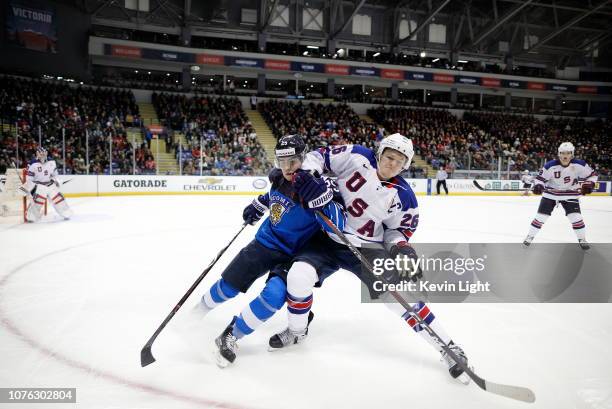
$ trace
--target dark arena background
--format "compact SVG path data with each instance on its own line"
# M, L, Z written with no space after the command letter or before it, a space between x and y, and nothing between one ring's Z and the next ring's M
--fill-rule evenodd
M612 197L612 0L63 0L3 0L0 13L0 407L131 408L323 409L488 408L612 409ZM310 311L315 313L306 333L292 326ZM390 261L402 254L414 262L403 267ZM275 333L285 335L283 348L272 346ZM367 259L374 248L389 258ZM289 145L278 140L296 134Z

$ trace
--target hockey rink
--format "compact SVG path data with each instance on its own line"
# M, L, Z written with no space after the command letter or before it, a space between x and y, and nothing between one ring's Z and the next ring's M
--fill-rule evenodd
M77 387L77 404L50 405L54 407L116 409L130 408L328 409L489 408L612 409L612 304L435 304L432 309L454 340L462 346L478 374L491 381L530 387L538 397L534 404L521 403L481 391L475 384L465 386L451 379L436 353L403 322L381 305L361 304L358 279L343 270L332 276L315 294L313 309L316 315L307 342L283 351L267 352L268 337L285 328L286 317L283 310L251 336L241 340L235 365L223 370L214 365L211 344L232 318L264 285L260 279L248 294L229 301L193 326L186 314L238 250L252 239L257 228L248 226L158 338L152 350L158 361L147 367L140 367L140 349L196 278L240 228L242 211L253 197L243 196L133 196L67 199L76 214L71 221L60 220L53 210L38 224L0 225L0 387ZM419 197L420 223L413 243L472 242L522 242L536 211L540 197ZM581 199L588 241L612 243L612 197L588 197ZM534 242L575 242L575 236L563 212L557 208ZM0 408L48 408L46 404L0 405Z

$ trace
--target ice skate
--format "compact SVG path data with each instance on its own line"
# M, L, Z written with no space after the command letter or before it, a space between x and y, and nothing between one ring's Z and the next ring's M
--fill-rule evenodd
M297 344L304 341L308 334L308 326L307 326L305 330L301 332L294 332L287 328L283 331L279 333L272 336L269 341L269 351L273 351L277 350L293 345ZM313 311L309 311L308 324L309 325L314 317Z
M454 379L458 379L461 383L468 384L470 379L464 372L463 368L455 362L451 356L444 351L441 352L442 355L441 360L447 364L448 366L449 373ZM466 365L468 365L468 361L467 357L461 347L455 344L451 341L452 342L448 345L451 351Z
M224 368L233 363L236 357L236 351L238 350L237 339L233 333L233 327L235 320L235 318L222 333L220 336L215 339L215 344L217 348L216 353L216 363L220 368Z
M584 250L588 250L590 249L590 245L588 243L585 239L580 239L578 240L580 247Z
M524 239L523 244L524 246L529 247L532 242L534 238L534 236L531 236L529 235Z

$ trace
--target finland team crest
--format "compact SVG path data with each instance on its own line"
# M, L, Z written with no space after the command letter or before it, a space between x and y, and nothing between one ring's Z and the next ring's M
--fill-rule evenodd
M284 215L288 211L291 206L291 202L283 196L275 194L270 197L271 204L270 207L270 219L273 224L276 225L279 223Z

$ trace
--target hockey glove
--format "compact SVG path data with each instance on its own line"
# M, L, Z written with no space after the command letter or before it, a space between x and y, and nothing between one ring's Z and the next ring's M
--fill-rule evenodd
M544 189L544 185L540 184L535 184L533 188L533 193L536 195L540 195L543 193Z
M331 201L333 197L333 191L328 186L323 178L318 175L318 173L313 174L307 171L299 170L295 172L293 179L293 185L296 191L302 200L305 207L314 210L319 210L323 209L325 205Z
M582 184L581 189L581 194L583 195L587 195L593 193L594 183L590 181L586 181Z
M267 209L267 207L260 203L258 199L254 199L252 203L245 208L243 212L243 219L245 223L252 225L256 224L262 217Z
M389 249L390 256L395 260L400 257L399 267L401 267L398 272L401 279L408 279L411 281L415 282L423 277L423 272L419 264L415 270L416 260L418 260L418 255L412 246L406 242L400 242ZM411 261L414 260L414 263Z

